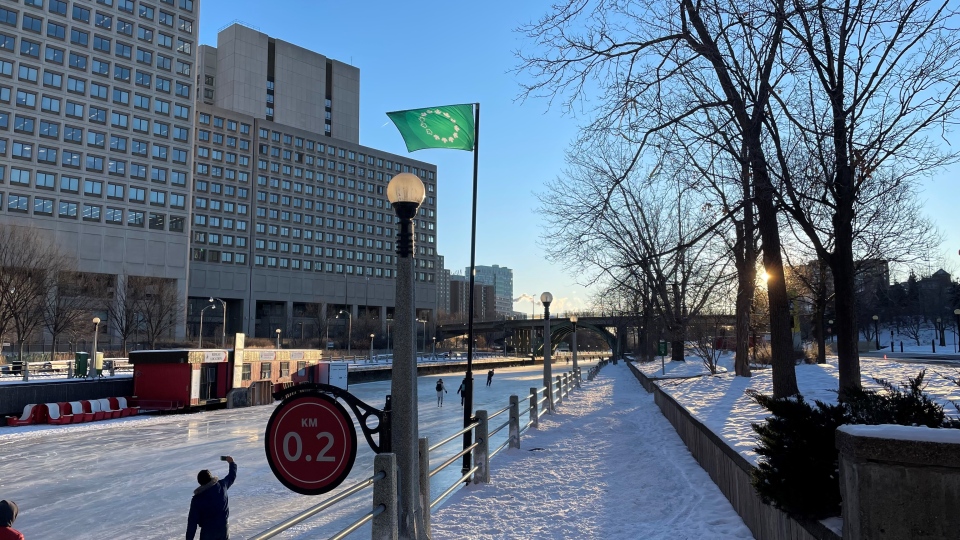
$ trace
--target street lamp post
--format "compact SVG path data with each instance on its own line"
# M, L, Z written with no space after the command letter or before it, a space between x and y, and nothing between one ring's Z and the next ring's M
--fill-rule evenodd
M93 378L96 374L97 343L98 339L99 327L101 320L99 317L94 317L92 321L95 327L93 339L93 349L88 368L88 378Z
M369 359L372 363L373 357L373 343L375 335L372 332L369 337L370 337L370 352Z
M414 226L413 219L425 197L425 188L421 180L413 174L401 173L391 179L387 187L387 197L399 220L399 232L396 243L395 318L395 346L391 382L391 401L392 413L391 450L395 454L398 471L398 536L402 539L422 540L426 538L424 512L429 512L429 500L421 501L417 396L416 335L415 322L417 318L414 303Z
M879 318L878 315L874 315L873 314L872 319L874 322L875 327L876 349L878 350L880 349L879 342L879 337L878 322Z
M281 344L280 340L281 336L281 330L282 329L278 328L275 330L277 343L276 344L276 348L279 349L281 348Z
M202 348L202 334L203 316L203 312L207 309L216 307L212 305L207 305L202 308L200 314L200 319L198 337L198 348Z
M436 357L435 351L436 345L436 337L434 336L432 336L432 356L434 359L435 361Z
M543 383L546 389L548 398L548 406L551 413L554 411L554 401L552 387L551 344L549 307L552 302L554 296L549 292L543 292L540 298L544 308L544 325L543 348L544 365L543 372Z
M580 380L578 375L578 359L577 336L577 326L578 318L575 314L569 317L569 319L573 326L573 329L571 341L572 356L573 370L575 375L574 379L578 388L580 387Z
M346 315L348 321L347 340L347 355L349 356L351 353L351 348L352 326L352 316L350 312L345 310L340 310L337 317L341 314Z
M221 348L225 348L226 321L226 311L227 307L225 301L219 298L214 297L210 297L209 302L219 301L221 303L222 307L223 320L222 321L222 335Z

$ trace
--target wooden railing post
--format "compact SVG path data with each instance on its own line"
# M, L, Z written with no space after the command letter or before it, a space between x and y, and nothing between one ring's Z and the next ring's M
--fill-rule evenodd
M489 483L490 479L489 468L489 443L488 436L489 428L487 410L477 410L475 415L478 425L475 430L475 436L477 445L473 451L473 461L478 470L473 474L473 483Z
M562 380L560 375L557 375L556 378L557 396L556 403L558 405L563 402L562 393Z
M509 448L520 449L520 435L519 412L519 398L515 395L511 395L510 398L509 421Z
M384 505L384 511L372 518L371 540L398 540L397 484L396 456L392 453L375 454L374 467L375 474L381 471L386 473L385 478L375 482L373 486L373 509L376 510L379 506Z

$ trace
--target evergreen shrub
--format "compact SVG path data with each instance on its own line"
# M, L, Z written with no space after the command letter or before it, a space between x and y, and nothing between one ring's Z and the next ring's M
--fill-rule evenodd
M752 483L762 501L794 515L817 519L840 515L841 505L839 482L839 454L835 447L835 430L843 424L862 424L867 425L890 424L925 426L933 428L954 427L955 423L945 416L943 407L934 402L923 392L925 371L921 371L918 376L907 381L905 390L882 379L873 379L883 388L879 390L850 390L836 406L817 401L813 407L800 396L777 399L751 391L747 392L756 402L772 413L765 422L751 425L758 436L757 452L762 458L752 476Z

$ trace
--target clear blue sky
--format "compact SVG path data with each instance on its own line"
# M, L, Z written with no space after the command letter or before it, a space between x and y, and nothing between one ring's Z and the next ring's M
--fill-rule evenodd
M218 30L237 20L275 37L360 68L360 144L438 165L438 249L448 269L463 271L469 264L472 163L471 152L448 150L422 150L408 155L399 132L388 121L385 112L439 105L480 102L481 106L476 263L481 266L497 264L514 269L514 296L551 291L555 298L554 308L587 306L591 294L558 266L545 263L539 240L542 220L535 210L540 204L534 195L563 168L563 152L576 133L576 123L539 101L522 104L515 101L519 88L515 74L510 73L516 62L513 52L520 46L520 36L512 31L520 24L541 15L547 4L503 1L465 2L433 1L395 2L289 1L201 0L200 43L215 45ZM530 313L531 301L514 304L517 310Z
M422 150L409 155L398 132L384 114L389 111L459 103L481 102L477 256L477 265L497 264L514 269L514 296L551 291L555 298L553 312L588 307L591 292L576 283L576 278L557 266L545 262L540 240L543 222L535 194L562 172L565 149L575 136L578 120L563 116L541 99L518 103L518 77L511 72L517 62L514 52L523 44L515 27L546 14L551 2L489 0L481 2L454 2L434 0L345 2L324 0L305 1L201 0L201 43L215 45L217 30L237 20L275 37L358 67L361 73L360 144L436 164L439 170L438 248L448 269L461 271L469 265L472 153L449 150ZM955 184L960 167L954 167L922 183L927 210L947 236L944 246L948 271L960 270L960 195ZM529 314L532 308L530 301L515 303L515 309Z

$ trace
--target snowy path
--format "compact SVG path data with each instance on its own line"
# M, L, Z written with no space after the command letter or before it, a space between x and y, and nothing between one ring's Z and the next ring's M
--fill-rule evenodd
M522 437L520 450L504 450L491 461L491 484L470 486L453 495L432 518L432 540L459 539L522 539L685 540L749 539L754 538L722 494L695 461L674 430L623 363L604 367L599 376L561 405L556 415L542 417L540 430L528 430Z

